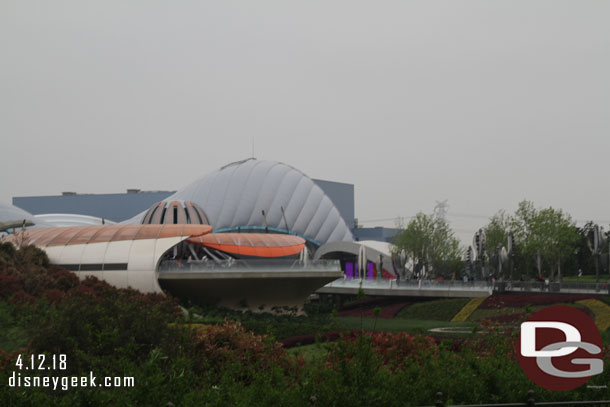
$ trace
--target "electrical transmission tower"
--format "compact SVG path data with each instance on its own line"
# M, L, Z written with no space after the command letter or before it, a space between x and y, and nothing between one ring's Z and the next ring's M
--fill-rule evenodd
M436 201L436 205L434 208L434 215L439 218L443 220L446 220L446 215L448 211L449 207L448 203L448 199L446 199L442 201Z

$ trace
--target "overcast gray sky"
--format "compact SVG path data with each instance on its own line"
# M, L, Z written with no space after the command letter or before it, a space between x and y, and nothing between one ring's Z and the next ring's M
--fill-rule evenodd
M436 200L449 199L449 218L463 239L485 223L485 218L455 216L459 214L486 216L502 208L513 211L521 199L533 200L536 205L560 207L577 219L610 220L609 154L610 145L610 1L427 1L110 1L54 1L0 0L0 201L9 202L13 196L56 194L66 190L87 193L123 192L126 188L177 189L225 164L251 156L253 138L255 157L285 162L313 177L356 184L356 215L362 220L407 217L420 211L431 212ZM394 221L368 223L392 226Z

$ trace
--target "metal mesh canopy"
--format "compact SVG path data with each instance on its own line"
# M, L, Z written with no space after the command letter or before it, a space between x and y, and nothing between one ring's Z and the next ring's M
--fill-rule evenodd
M250 159L230 164L196 181L167 198L166 201L178 200L191 201L202 207L215 231L221 232L242 229L257 229L267 227L271 230L286 230L319 244L331 241L353 241L351 231L330 199L312 180L300 171L288 165L279 162Z
M180 236L199 236L211 232L211 227L208 225L186 225L123 225L58 227L28 231L28 235L29 243L41 247L46 247L70 245L76 245L131 240L156 239Z

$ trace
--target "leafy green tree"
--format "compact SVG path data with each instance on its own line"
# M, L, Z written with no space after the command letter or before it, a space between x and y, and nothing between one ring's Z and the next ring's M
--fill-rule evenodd
M404 249L408 259L413 263L415 269L419 270L423 265L427 265L432 274L436 276L444 275L448 276L454 272L460 272L462 252L459 246L459 242L447 222L441 218L431 215L427 215L420 212L413 218L409 222L402 232L398 234L395 240L395 249L397 253Z
M486 242L486 249L488 261L488 267L491 267L497 277L502 277L506 276L508 272L507 269L500 273L498 262L498 248L500 245L505 248L507 248L508 237L511 230L511 216L507 214L504 210L500 210L491 218L489 224L484 227Z
M499 244L506 246L507 244L508 234L511 229L511 216L507 214L504 210L500 210L491 218L489 224L484 227L487 248L491 251L495 250Z
M594 222L589 221L582 227L578 228L578 232L580 236L577 246L575 258L573 262L575 263L574 268L581 270L585 274L595 274L595 261L594 256L590 247L590 243L591 235L593 234Z
M531 201L524 200L520 202L517 209L513 215L509 215L502 210L492 217L489 223L485 228L488 250L494 250L500 244L506 245L509 230L513 232L516 247L514 256L516 268L522 272L536 268L541 275L543 265L549 268L551 280L556 276L561 279L563 266L569 265L574 269L575 255L582 249L584 236L588 233L586 228L578 229L570 215L560 209L548 208L537 209Z
M506 242L506 237L509 230L513 232L516 244L519 249L519 264L526 269L530 269L533 264L537 267L540 274L543 260L551 270L550 278L555 278L555 271L560 280L562 275L562 265L575 254L581 237L570 215L561 210L550 207L541 209L537 209L531 201L524 200L520 203L514 215L508 216L502 211L497 213L486 228L488 247L497 247L496 239Z
M551 278L555 277L555 267L559 280L562 277L561 270L562 263L569 257L574 255L580 237L574 221L572 220L570 215L561 210L557 210L551 207L540 210L534 220L530 237L532 246L542 254L552 266Z

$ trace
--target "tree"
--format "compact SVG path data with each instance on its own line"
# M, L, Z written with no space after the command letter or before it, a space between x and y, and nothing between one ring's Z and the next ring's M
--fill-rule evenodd
M498 249L500 246L504 247L507 252L508 250L508 241L511 230L512 217L507 214L505 210L500 210L491 218L489 223L484 229L486 242L487 254L489 257L489 267L496 271L492 274L495 274L497 278L503 278L511 273L511 269L501 269L499 265L500 260L504 263L505 259L501 258ZM514 259L514 247L513 249L512 258Z
M576 227L569 214L565 214L562 210L561 211L551 207L537 211L536 216L532 220L529 242L530 246L546 258L551 265L551 279L553 279L555 274L555 266L560 280L561 278L561 269L562 261L568 257L574 255L579 238L578 230Z
M526 270L533 264L537 264L539 276L541 273L542 261L546 262L551 270L551 278L555 277L555 270L560 280L562 264L575 253L581 238L578 230L570 215L559 209L552 208L536 209L532 202L525 200L520 203L514 215L507 217L503 210L497 213L491 220L486 229L489 246L497 245L496 240L506 242L506 237L509 230L513 232L516 244L519 248L519 262Z
M519 203L518 208L513 215L508 215L502 210L492 217L485 229L488 247L493 250L500 244L506 245L508 232L512 231L517 249L514 255L515 263L522 271L537 267L538 275L542 275L542 264L547 264L551 271L550 278L555 278L555 272L560 280L562 276L562 266L566 264L573 264L575 255L582 244L583 236L588 231L577 229L570 215L559 209L550 208L537 209L531 201L524 200Z
M586 274L593 273L605 274L609 265L608 258L608 243L610 240L610 232L604 232L604 228L592 221L588 221L584 226L577 229L580 237L577 247L576 254L576 268L581 270ZM598 242L598 250L595 251L594 237L596 227L599 233Z
M506 247L509 233L511 229L511 218L504 210L500 210L491 218L489 224L484 227L487 249L494 251L500 244Z
M402 232L398 234L395 240L395 250L397 254L404 249L408 260L412 262L415 272L419 271L424 267L436 276L447 275L460 270L462 251L459 247L459 242L448 224L444 219L431 215L427 215L420 212L413 218L409 222Z

